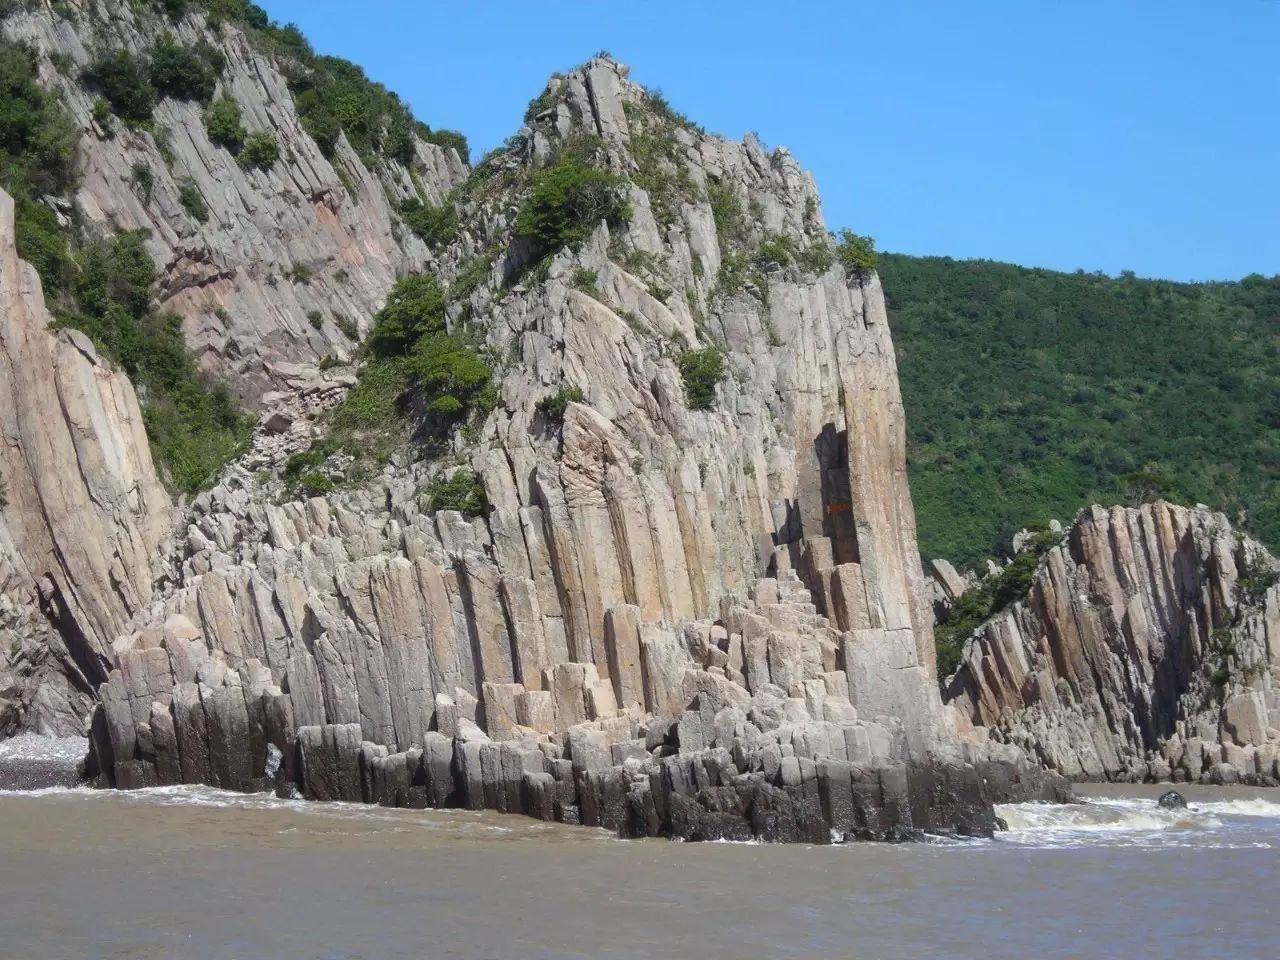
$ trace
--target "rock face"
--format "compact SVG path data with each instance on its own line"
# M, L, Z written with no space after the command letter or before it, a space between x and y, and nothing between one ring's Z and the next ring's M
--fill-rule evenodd
M0 474L5 484L0 516L0 737L19 729L62 736L81 735L95 687L107 678L113 639L129 629L131 618L149 606L157 561L172 522L170 502L153 469L140 409L130 381L101 360L87 338L72 329L53 333L36 271L18 258L15 248L13 200L0 190Z
M484 519L430 511L424 489L437 464L393 465L366 487L306 501L272 503L243 464L195 504L173 571L148 612L122 637L92 725L92 766L104 785L205 782L236 789L295 789L312 798L494 809L611 827L624 834L827 841L836 836L892 836L919 829L990 833L993 801L1062 795L1060 782L1028 766L1017 748L954 736L937 695L928 590L918 558L894 355L877 278L834 267L812 180L787 153L707 136L673 120L612 61L598 59L550 87L543 110L463 203L463 231L439 259L446 283L480 266L486 277L450 322L483 337L489 356L504 358L499 405L472 438L455 437L453 456L482 477L492 509ZM545 279L526 278L527 251L511 238L510 211L531 172L581 136L601 145L611 169L630 180L631 215L544 262ZM728 370L712 412L689 409L676 361L681 349L723 344ZM759 252L750 288L725 289L724 277L769 237L825 257L768 261ZM549 423L537 403L566 382L583 391L558 424ZM292 429L293 415L265 424L264 434ZM742 225L726 230L725 205L741 211ZM656 162L650 152L658 135L668 152ZM658 187L683 183L677 199Z
M1081 513L1063 544L1045 555L1027 599L987 623L971 642L963 664L947 685L946 698L964 723L980 725L1070 778L1275 783L1280 752L1280 590L1275 586L1278 565L1257 542L1233 532L1225 517L1206 508L1189 509L1162 502L1135 509L1094 507Z
M41 77L56 90L83 130L83 177L75 203L82 218L114 230L147 229L147 245L162 273L158 293L163 308L182 316L187 341L205 368L229 380L248 404L327 355L348 358L357 346L341 328L349 319L361 332L398 275L423 269L432 261L425 245L399 223L394 207L409 196L436 203L467 174L465 158L415 137L412 163L381 160L372 171L342 136L331 161L302 127L286 80L287 56L267 50L230 22L213 29L195 3L176 21L154 5L70 0L56 5L30 4L5 16L0 26L6 38L25 42L39 52ZM78 78L99 51L123 49L144 57L166 31L186 47L209 41L227 58L217 95L235 98L248 132L268 131L278 144L281 159L268 170L242 168L233 153L209 141L199 103L163 98L155 109L153 131L131 130L117 120L109 131L93 119L95 96ZM207 220L198 221L179 199L182 187L195 190L208 209ZM153 185L139 190L135 169L149 168Z

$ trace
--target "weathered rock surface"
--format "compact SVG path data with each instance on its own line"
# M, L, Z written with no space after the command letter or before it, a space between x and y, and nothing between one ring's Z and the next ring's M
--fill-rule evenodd
M482 477L493 509L484 519L428 510L424 488L435 464L393 465L362 490L272 504L243 465L195 504L174 570L148 612L120 640L91 735L99 782L123 786L195 780L254 790L273 776L278 786L318 798L488 808L611 827L625 834L825 841L836 835L889 836L920 829L990 832L992 801L1060 794L1058 781L1029 768L1016 747L954 737L937 696L928 588L920 566L906 476L902 407L882 296L875 276L779 265L758 275L756 294L717 291L720 262L768 236L785 236L794 250L828 244L812 181L782 149L767 155L753 138L735 145L676 124L664 127L688 190L677 210L654 216L654 198L632 185L633 217L550 259L544 282L508 283L520 268L518 243L496 261L467 306L493 357L507 357L497 411L455 454ZM600 137L619 172L634 172L633 138L653 134L650 99L612 61L597 60L557 83L555 99L501 162L513 182L573 134ZM712 412L690 410L674 360L683 345L724 344L729 371ZM510 197L472 199L461 237L440 256L446 275L506 234ZM731 192L756 217L733 246L715 229L707 188ZM566 382L583 390L560 426L546 423L537 402ZM298 419L292 412L263 432L282 437ZM571 277L593 270L593 290L576 289Z
M82 129L83 179L75 201L79 213L91 223L115 230L146 229L148 247L162 273L158 293L162 308L181 315L188 343L205 368L229 379L249 405L328 355L349 358L357 345L340 328L347 320L363 334L397 276L425 268L432 258L424 244L399 223L395 206L413 196L435 204L467 175L466 158L415 137L414 158L409 165L383 159L371 170L342 136L331 162L302 127L286 79L287 63L227 21L214 30L194 3L176 22L148 4L68 2L25 5L0 21L5 37L29 43L40 55L41 78L56 89ZM269 170L243 168L232 152L209 141L199 103L163 98L155 109L154 132L132 130L117 122L110 134L93 120L94 95L78 79L100 50L126 49L143 57L165 31L187 46L208 40L227 58L217 93L236 99L247 131L268 131L278 143L280 160ZM180 188L189 182L209 209L207 220L200 222L180 202ZM144 194L133 182L138 165L149 167L154 183Z
M88 339L74 330L52 331L37 272L18 258L15 248L13 200L0 190L0 474L5 484L0 512L0 737L18 730L61 736L81 735L96 686L107 678L112 640L129 629L131 618L149 605L157 561L172 524L170 500L155 475L138 401L129 380L101 359Z
M1073 779L1166 780L1273 784L1280 776L1280 693L1280 589L1276 585L1277 562L1257 543L1233 531L1223 515L1201 507L1192 509L1161 502L1137 508L1092 508L1081 513L1064 542L1044 557L1028 597L985 625L967 649L964 663L947 685L946 698L964 723L979 725Z

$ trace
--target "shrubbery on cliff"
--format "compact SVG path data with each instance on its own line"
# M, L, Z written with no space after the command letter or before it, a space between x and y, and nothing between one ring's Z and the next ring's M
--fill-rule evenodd
M75 327L86 333L105 356L128 374L138 390L155 460L174 488L191 493L210 483L225 461L240 449L249 427L226 389L204 378L186 349L178 317L157 311L150 292L157 275L141 234L125 233L99 242L86 242L70 227L64 226L42 198L72 193L78 132L57 99L37 84L33 54L22 46L0 42L0 178L0 185L14 197L18 253L39 271L47 303L58 325ZM136 59L115 57L105 75L127 113L141 117L149 86Z
M516 221L516 233L533 241L541 255L552 253L568 244L585 240L602 220L617 221L630 215L625 180L618 175L598 169L573 150L564 150L553 163L533 174L528 196L521 208Z

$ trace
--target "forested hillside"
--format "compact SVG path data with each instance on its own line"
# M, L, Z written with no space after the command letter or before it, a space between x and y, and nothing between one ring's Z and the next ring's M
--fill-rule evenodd
M890 313L908 419L910 471L923 553L971 565L1007 547L1010 533L1027 524L1069 518L1090 502L1132 502L1158 493L1178 501L1208 503L1229 512L1247 511L1247 529L1273 546L1280 544L1280 277L1251 276L1238 283L1188 284L1022 268L1001 263L883 254L879 264Z

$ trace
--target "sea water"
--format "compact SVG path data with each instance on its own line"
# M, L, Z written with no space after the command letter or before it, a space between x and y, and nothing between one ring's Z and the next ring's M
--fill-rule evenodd
M1280 791L1186 788L1186 810L1160 809L1156 788L1083 787L1081 805L1007 805L998 811L1011 828L993 840L820 847L618 840L601 831L465 811L409 811L239 795L201 787L170 787L126 793L64 788L0 792L0 957L16 960L67 958L183 958L425 960L637 960L641 958L841 958L903 960L1033 958L1274 958L1280 956Z

